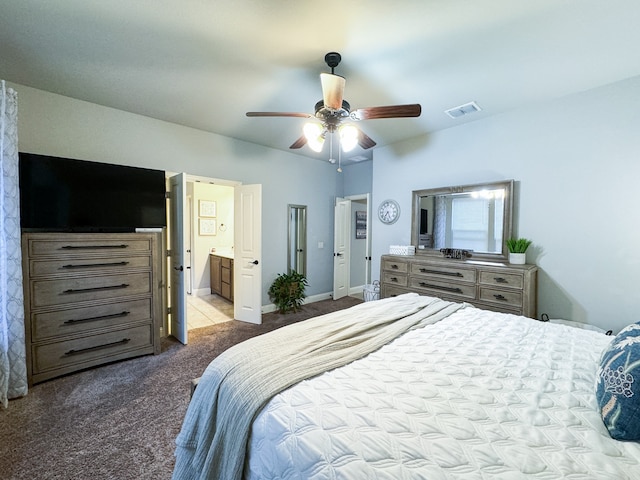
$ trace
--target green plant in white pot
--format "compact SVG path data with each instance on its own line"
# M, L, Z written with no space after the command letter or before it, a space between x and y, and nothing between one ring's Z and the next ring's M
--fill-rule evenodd
M526 264L526 251L533 241L525 238L511 238L506 241L509 252L509 263L514 264Z

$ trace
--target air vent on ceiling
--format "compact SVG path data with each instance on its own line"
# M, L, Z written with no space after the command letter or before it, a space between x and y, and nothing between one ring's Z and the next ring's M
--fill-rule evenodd
M476 112L480 111L482 109L474 102L469 102L469 103L452 108L444 111L446 114L452 118L457 118Z

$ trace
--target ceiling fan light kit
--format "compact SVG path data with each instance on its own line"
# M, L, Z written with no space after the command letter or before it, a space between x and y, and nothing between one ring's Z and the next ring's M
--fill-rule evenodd
M314 152L321 152L327 135L332 139L334 134L338 133L340 146L337 153L351 151L358 145L365 150L373 147L377 144L361 130L349 123L343 122L354 122L372 119L418 117L422 113L420 104L397 105L362 108L351 112L351 106L343 97L346 81L344 77L335 74L334 70L339 64L342 56L336 52L330 52L325 55L325 62L331 69L331 73L321 73L320 78L323 96L321 100L315 104L315 115L295 112L246 112L247 117L290 117L315 118L315 121L307 122L303 128L303 135L296 140L289 148L296 149L302 148L306 143ZM330 162L334 151L330 151Z

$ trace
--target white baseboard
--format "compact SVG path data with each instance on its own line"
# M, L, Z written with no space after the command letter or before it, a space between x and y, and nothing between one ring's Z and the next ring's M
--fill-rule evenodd
M210 287L205 287L207 288L194 289L192 290L191 295L194 297L199 297L204 296L211 295L211 291Z
M364 285L360 285L360 286L351 287L349 290L349 294L350 296L362 294L364 290Z
M332 297L332 292L328 292L326 293L318 294L306 297L303 302L303 304L308 304L324 300L331 299ZM270 304L262 306L261 310L263 314L268 313L275 312L278 308L273 304Z

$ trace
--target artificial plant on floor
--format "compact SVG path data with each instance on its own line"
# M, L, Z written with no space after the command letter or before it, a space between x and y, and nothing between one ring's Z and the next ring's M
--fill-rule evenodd
M290 311L296 312L303 302L305 297L305 289L308 284L306 277L298 272L292 271L288 273L279 274L270 287L268 291L269 296L281 313L286 313Z

